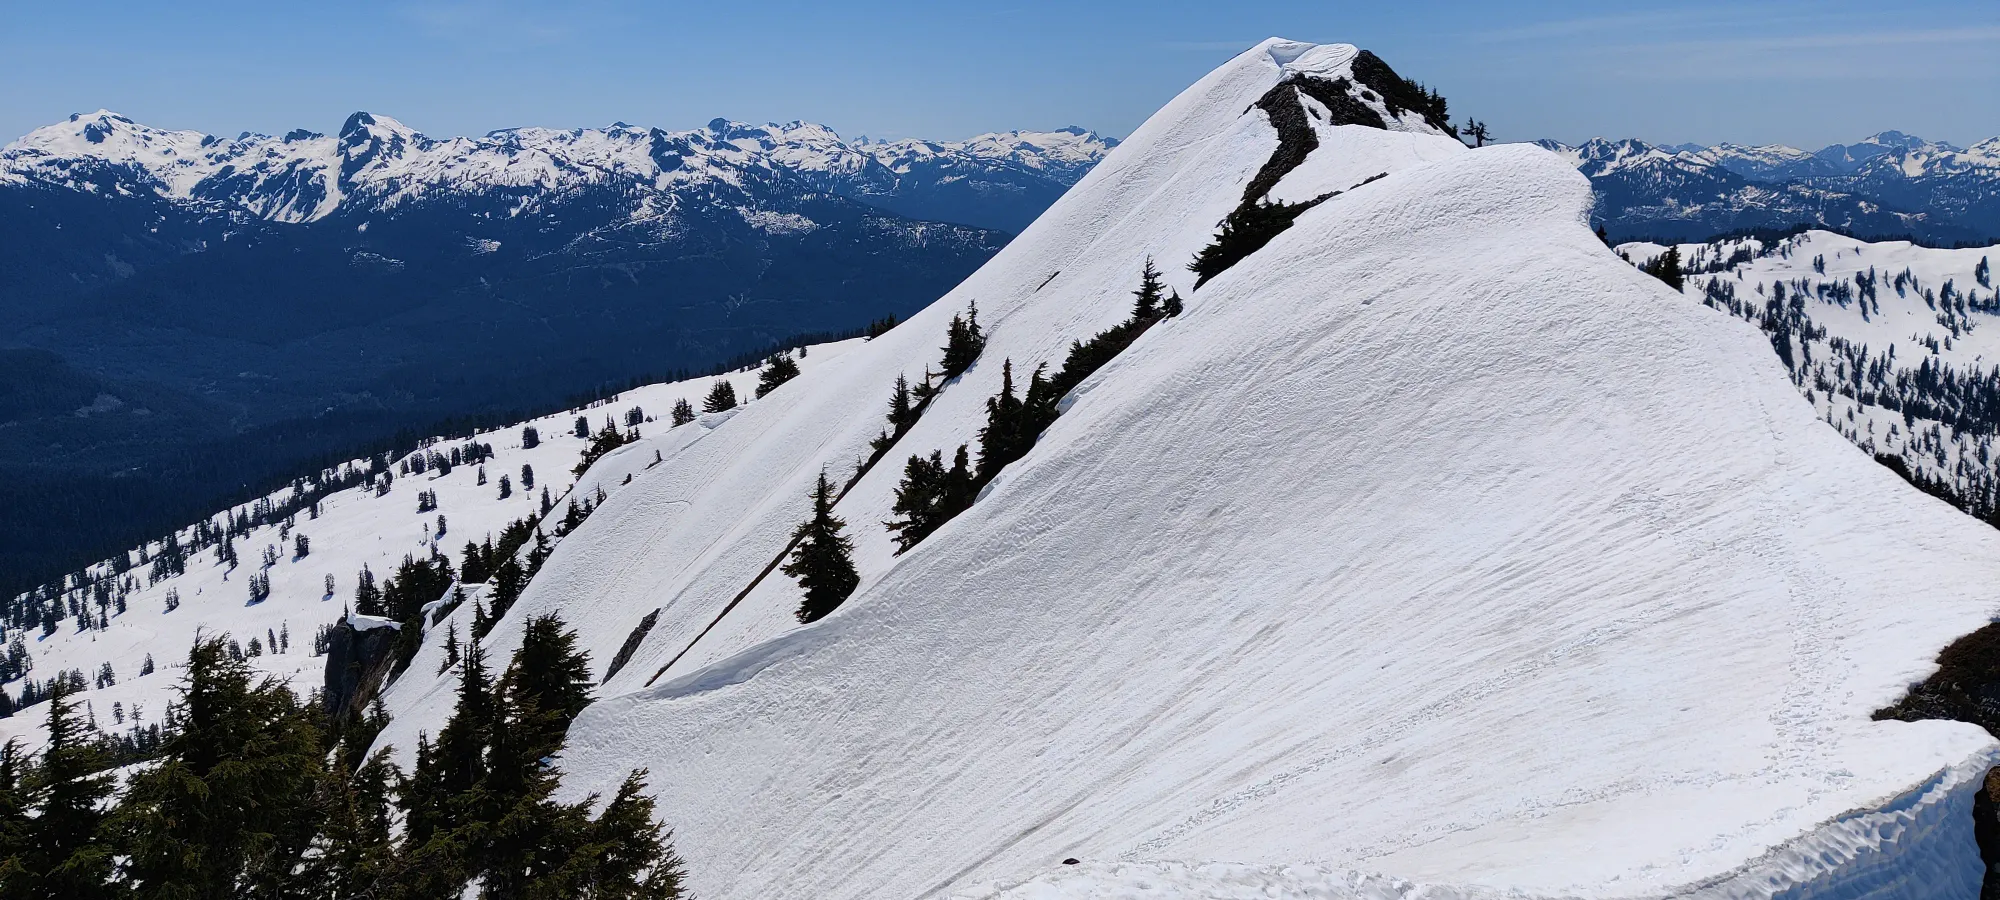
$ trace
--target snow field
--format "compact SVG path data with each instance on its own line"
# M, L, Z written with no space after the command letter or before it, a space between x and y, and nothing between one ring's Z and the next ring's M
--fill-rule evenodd
M617 495L559 549L491 642L503 654L528 614L561 610L601 664L648 611L662 614L637 656L571 729L567 791L608 790L632 767L647 766L700 895L717 898L934 896L1035 877L1070 855L1097 863L1376 871L1438 894L1891 896L1976 869L1957 776L1990 762L1993 740L1966 724L1869 721L1929 669L1935 651L1991 614L2000 536L1908 488L1815 419L1756 330L1675 297L1604 250L1584 225L1589 185L1556 155L1522 145L1437 154L1404 136L1299 169L1280 186L1301 196L1351 188L1195 294L1181 264L1203 246L1276 142L1252 102L1314 48L1275 40L1236 58L1173 101L992 262L924 314L669 453L669 464ZM1024 372L1126 315L1140 260L1151 253L1189 305L1080 387L1064 417L967 512L899 559L881 529L904 456L972 441L1006 358ZM652 678L782 549L817 472L849 473L878 429L892 380L935 360L945 321L974 300L992 334L985 356L842 501L864 583L842 610L808 628L790 621L797 588L770 577L665 674ZM398 750L448 713L440 688L409 679L390 695Z
M319 519L298 513L294 531L310 536L310 555L294 560L291 540L279 542L277 525L264 526L235 541L240 564L233 572L217 562L214 548L190 555L186 573L147 587L145 565L131 571L142 586L128 597L128 613L111 617L109 629L78 632L69 618L55 635L42 639L38 630L26 632L34 666L28 677L41 680L73 667L92 677L103 662L112 662L118 684L81 694L105 730L120 731L131 724L113 725L110 704L142 708L148 722L157 722L174 696L179 668L197 635L227 633L244 643L281 629L289 630L290 653L253 658L256 669L287 682L302 696L322 686L326 660L311 653L317 627L332 624L351 603L359 570L366 564L379 580L391 576L404 555L427 556L433 543L457 565L466 541L482 541L513 520L539 512L541 489L547 485L559 516L585 442L570 431L577 414L586 416L595 432L609 416L623 426L625 411L636 405L658 420L638 427L666 444L686 440L729 415L707 416L689 426L670 429L668 416L676 399L686 398L698 409L713 380L703 379L643 386L588 410L557 413L480 434L474 440L492 445L497 455L486 463L488 484L477 485L478 466L460 465L440 479L433 471L395 479L390 493L380 498L365 484L323 499ZM600 485L608 494L620 490L626 474L643 477L653 457L627 447L607 455L585 475L578 496L592 496ZM30 750L43 742L46 707L38 704L0 721L0 741L18 736ZM281 561L269 570L272 592L262 603L250 604L246 579L262 565L259 556L266 546L278 546ZM811 347L799 361L804 379L863 342L856 340ZM758 375L753 372L726 375L744 401L753 397ZM440 504L436 512L416 513L418 491L435 491ZM536 427L541 445L521 450L522 426ZM178 591L182 605L171 614L163 610L167 591ZM504 473L514 485L511 498L499 499L497 482ZM521 487L521 466L534 467L536 488ZM143 659L149 653L157 665L153 675L137 676ZM431 448L446 453L467 441L440 441ZM335 576L336 592L328 598L322 583L327 574ZM468 636L471 611L468 604L458 631ZM435 536L438 515L446 516L447 534ZM290 494L286 488L271 495L274 502Z
M1922 247L1905 241L1867 242L1815 229L1767 247L1755 240L1678 245L1685 265L1693 269L1721 269L1688 276L1685 292L1697 300L1713 289L1727 290L1758 313L1782 285L1788 298L1804 295L1804 317L1825 334L1793 336L1794 352L1805 368L1793 377L1823 419L1867 453L1900 456L1910 467L1977 495L1992 476L1996 455L1991 432L1955 429L1952 424L1855 399L1850 383L1858 379L1877 389L1870 372L1859 372L1830 346L1837 339L1867 351L1869 367L1886 361L1893 371L1912 372L1925 363L1950 369L1962 376L1984 376L2000 364L2000 329L1996 329L1996 294L1990 268L2000 247L1947 249ZM1618 248L1636 263L1650 261L1666 249L1659 244L1631 243ZM1858 282L1873 277L1877 287L1865 311L1859 297ZM1967 308L1963 313L1942 310L1948 291ZM1741 245L1758 255L1724 268ZM1982 261L1989 267L1986 285L1977 276ZM1847 296L1820 293L1826 288L1843 288ZM1894 285L1900 276L1907 276L1901 291Z
M809 356L805 375L748 407L646 437L598 462L578 489L612 484L606 504L566 540L487 641L491 660L505 660L529 615L561 612L601 669L649 611L660 621L571 730L565 792L609 791L631 768L646 767L698 895L709 898L1007 897L1971 896L1980 869L1965 808L1997 745L1969 724L1869 720L1930 669L1936 650L1993 614L2000 535L1909 488L1818 420L1754 326L1678 298L1606 251L1584 225L1590 186L1562 157L1525 145L1456 150L1429 135L1316 125L1322 147L1273 191L1294 198L1346 190L1196 293L1185 269L1277 143L1254 100L1293 71L1339 76L1356 51L1272 39L1229 62L1173 100L989 264L936 304L879 339ZM1141 260L1150 254L1188 303L1075 391L1062 418L966 512L900 558L883 530L904 457L972 442L1008 358L1018 377L1127 315ZM843 609L809 627L790 619L799 592L782 574L755 581L783 549L820 471L844 481L880 429L892 381L935 362L947 319L975 301L990 335L986 353L840 502L864 580ZM451 711L433 641L385 696L394 720L379 740L407 756ZM170 620L245 626L299 599L274 569L274 597L247 614L197 591ZM350 545L405 523L414 490L401 477L391 498L356 497ZM442 486L453 547L471 532ZM537 475L556 480L577 457L570 445ZM418 542L376 550L378 575Z

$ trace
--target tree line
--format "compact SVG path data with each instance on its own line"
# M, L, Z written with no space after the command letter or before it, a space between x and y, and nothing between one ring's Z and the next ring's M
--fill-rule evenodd
M413 769L405 775L384 750L365 753L386 720L379 715L344 732L329 726L320 708L229 654L221 637L204 638L192 648L157 751L149 764L131 770L121 790L109 770L116 760L105 739L84 723L67 689L49 700L47 747L29 756L13 741L0 748L0 894L10 897L91 900L98 898L432 898L467 894L483 898L677 898L684 895L682 868L646 794L643 770L633 772L613 796L560 804L553 799L568 725L589 701L588 660L559 618L529 621L522 645L497 681L490 676L476 641L462 658L457 707L435 741L421 736Z

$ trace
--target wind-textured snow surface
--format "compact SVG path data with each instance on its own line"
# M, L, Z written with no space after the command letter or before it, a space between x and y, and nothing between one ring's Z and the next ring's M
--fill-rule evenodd
M1172 101L989 264L928 310L703 431L653 434L623 454L664 455L565 540L487 643L504 656L528 615L561 611L601 667L650 612L658 621L569 734L567 791L609 790L632 767L647 766L698 895L708 898L1259 896L1973 896L1982 870L1966 812L1995 743L1969 724L1870 720L1927 672L1942 645L1988 622L2000 577L2000 535L1904 485L1818 419L1754 326L1676 296L1605 250L1585 226L1591 188L1565 159L1529 145L1456 150L1355 83L1347 87L1402 134L1313 121L1323 151L1277 186L1289 198L1343 191L1197 292L1184 269L1278 145L1257 99L1299 71L1331 80L1353 71L1355 48L1271 40L1232 60ZM1022 373L1127 316L1141 261L1153 256L1188 310L1156 327L1068 398L1065 415L965 513L899 558L883 532L903 457L972 442L1007 359ZM797 586L776 574L747 589L781 552L819 472L846 479L880 429L892 382L934 363L946 320L975 301L991 336L984 355L837 505L854 540L863 585L840 611L808 627L793 622ZM387 697L395 720L381 739L404 755L450 711L431 645Z

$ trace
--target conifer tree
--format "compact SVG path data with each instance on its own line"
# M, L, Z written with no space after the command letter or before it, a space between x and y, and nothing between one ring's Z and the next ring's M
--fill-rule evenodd
M318 854L308 860L299 880L312 888L306 895L331 900L371 896L393 896L392 876L398 869L398 854L392 836L389 809L391 786L398 774L386 747L363 764L349 777L338 767L326 771L321 789L327 809Z
M864 467L871 465L884 454L914 425L920 416L923 402L928 396L919 396L921 390L913 392L906 377L899 373L893 389L887 419L890 426L871 441L872 455ZM925 377L928 383L928 370Z
M462 560L460 566L461 580L467 584L478 584L486 581L490 574L487 565L487 558L485 553L477 542L469 541L462 550Z
M109 886L114 850L100 832L107 814L99 808L112 791L106 755L99 740L88 732L77 715L77 705L68 698L75 688L59 677L50 689L47 743L25 794L35 814L26 834L23 848L5 885L9 897L89 900L114 896Z
M967 447L961 444L957 449L952 467L944 472L933 529L972 506L980 486L970 468Z
M408 776L400 781L395 792L397 805L404 814L404 845L414 856L442 834L447 836L452 827L452 810L453 792L445 785L445 777L436 746L426 734L419 733L413 766ZM441 860L434 857L427 861L434 864Z
M941 451L933 451L928 458L913 455L906 465L905 475L896 492L897 499L891 510L903 517L884 524L895 534L899 554L910 549L951 518L970 506L977 492L976 476L970 471L967 448L962 444L957 450L952 468L944 467Z
M833 514L833 488L822 470L814 490L812 518L798 527L793 534L794 546L789 560L783 567L784 572L798 581L806 594L795 614L801 624L816 621L833 611L851 594L858 584L858 575L851 559L852 542L841 533L846 524Z
M676 900L684 895L685 866L669 845L670 836L654 818L655 802L645 794L645 770L631 772L594 822L589 823L582 845L548 881L554 895L600 898L607 900Z
M713 385L704 402L703 413L718 413L732 409L737 406L737 399L732 383L726 379L718 379Z
M589 700L588 659L559 619L551 616L531 620L497 691L482 691L462 678L460 706L447 728L460 736L433 744L420 736L416 767L398 795L409 817L404 848L397 856L386 897L458 896L475 879L482 898L680 898L682 871L664 830L652 821L652 802L643 796L643 772L637 772L594 819L595 795L567 805L553 800L559 772L548 762L559 756L568 724ZM471 735L469 710L487 709L482 776L469 784L451 775L451 743Z
M479 640L475 638L467 643L463 652L455 712L438 734L436 756L441 787L452 795L468 791L487 774L485 749L492 739L493 730L499 719L499 710Z
M441 675L459 662L460 658L460 645L456 629L456 620L449 623L446 641L443 646L444 658L440 663L437 673Z
M566 628L558 614L530 617L524 625L522 642L502 680L513 714L530 707L552 715L558 737L591 701L591 682L588 654L579 649L577 632Z
M355 612L362 615L381 616L385 613L382 601L382 594L376 583L375 577L365 563L358 575L355 597Z
M987 422L978 435L981 444L978 477L982 483L991 481L1001 468L1024 455L1033 440L1033 435L1023 435L1022 430L1024 425L1023 404L1016 394L1011 369L1011 359L1003 361L1003 381L1000 393L986 400Z
M1682 291L1684 283L1684 275L1677 246L1669 246L1664 253L1639 267L1641 271L1657 278L1675 291Z
M944 468L941 451L933 451L928 458L913 454L907 461L904 475L896 490L896 500L891 510L901 517L884 524L894 535L899 554L905 552L922 540L934 527L931 522L943 486Z
M11 738L0 746L0 890L24 873L17 871L22 855L28 847L27 841L33 821L29 816L23 776L26 770L26 761L18 740ZM0 697L6 696L4 691L0 691Z
M969 369L984 349L985 337L978 322L976 303L970 303L966 314L962 316L955 315L948 326L947 341L941 366L945 380L957 377Z
M489 582L492 586L491 603L485 610L484 618L475 615L474 638L483 638L492 625L497 622L519 597L528 580L528 574L510 553L495 568Z
M671 413L671 422L673 426L678 426L688 424L694 421L695 414L691 405L684 397L676 401Z
M134 776L111 826L128 858L123 876L138 885L137 897L214 897L261 893L284 886L319 827L313 804L325 756L314 712L302 706L288 688L270 678L255 679L249 665L228 657L219 638L209 638L193 646L173 716L176 726L162 746L159 764Z
M759 384L754 394L758 398L762 398L783 384L799 375L800 371L799 366L788 353L781 352L774 355L768 360L765 368L761 370Z
M1147 320L1158 318L1160 314L1160 306L1163 299L1163 288L1158 271L1151 256L1146 256L1142 268L1140 287L1134 291L1135 301L1132 318L1139 320Z
M897 437L913 426L917 420L919 412L915 405L907 379L899 372L893 389L888 420Z

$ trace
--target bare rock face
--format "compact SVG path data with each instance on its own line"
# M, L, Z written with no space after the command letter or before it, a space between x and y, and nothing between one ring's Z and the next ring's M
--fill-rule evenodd
M387 623L358 628L350 618L342 618L329 636L323 702L332 721L339 723L354 721L382 688L393 665L397 628Z

